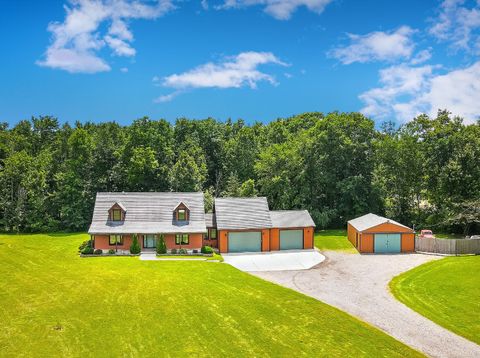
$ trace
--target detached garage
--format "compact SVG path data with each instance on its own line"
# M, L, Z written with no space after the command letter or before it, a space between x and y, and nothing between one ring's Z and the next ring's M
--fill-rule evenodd
M360 253L390 253L413 252L415 248L415 244L414 231L410 228L393 220L370 213L347 222L347 235L349 240L357 249Z

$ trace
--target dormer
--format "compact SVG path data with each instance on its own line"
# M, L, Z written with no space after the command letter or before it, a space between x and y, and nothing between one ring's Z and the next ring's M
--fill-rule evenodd
M110 221L124 221L125 219L126 210L125 206L121 203L120 202L116 202L116 203L112 205L110 209L108 211L108 217Z
M182 202L180 202L174 209L174 216L175 220L181 222L185 222L189 220L190 214L190 210L186 204Z

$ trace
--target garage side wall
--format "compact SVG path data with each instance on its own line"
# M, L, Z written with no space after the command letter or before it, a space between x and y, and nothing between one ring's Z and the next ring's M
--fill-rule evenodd
M347 224L347 237L348 239L352 244L354 247L356 244L355 240L356 236L356 230L351 224Z
M314 245L314 228L312 227L308 227L310 228L305 228L303 229L304 233L303 232L304 245L304 249L313 249Z

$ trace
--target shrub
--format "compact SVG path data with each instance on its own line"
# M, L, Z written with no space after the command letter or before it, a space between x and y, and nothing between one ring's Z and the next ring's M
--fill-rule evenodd
M82 254L86 255L90 255L94 253L94 249L92 247L86 246L86 248L85 246L81 252Z
M166 254L167 252L167 250L165 240L163 235L160 235L160 236L157 241L156 250L157 254Z
M109 249L108 252L108 254L112 255L115 254L115 250L113 249Z
M130 247L130 253L133 254L139 254L141 251L140 245L139 245L137 236L138 235L134 234L132 243Z
M213 254L213 249L209 246L204 246L201 248L201 252L204 254Z
M82 243L79 247L80 248L78 248L80 252L83 251L84 248L87 247L91 247L91 240L87 240L83 242Z
M174 248L172 249L171 250L171 254L177 254L177 250Z
M188 254L188 251L186 249L182 248L179 250L179 254L183 254L184 255Z

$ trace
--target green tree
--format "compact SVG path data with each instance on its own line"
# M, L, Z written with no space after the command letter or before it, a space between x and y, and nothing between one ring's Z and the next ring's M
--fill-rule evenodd
M152 191L158 186L156 185L160 175L159 164L156 159L155 152L151 147L138 147L133 149L132 155L127 167L128 187L135 191Z
M188 153L186 151L182 151L172 169L171 174L171 186L174 191L188 192L201 191L206 178L206 167L204 164L199 166L196 160Z
M141 250L138 240L138 238L137 234L134 234L133 237L132 243L129 250L130 250L130 253L136 255L136 254L140 254Z
M165 254L167 253L167 249L165 241L164 235L159 235L156 245L156 250L157 254Z

